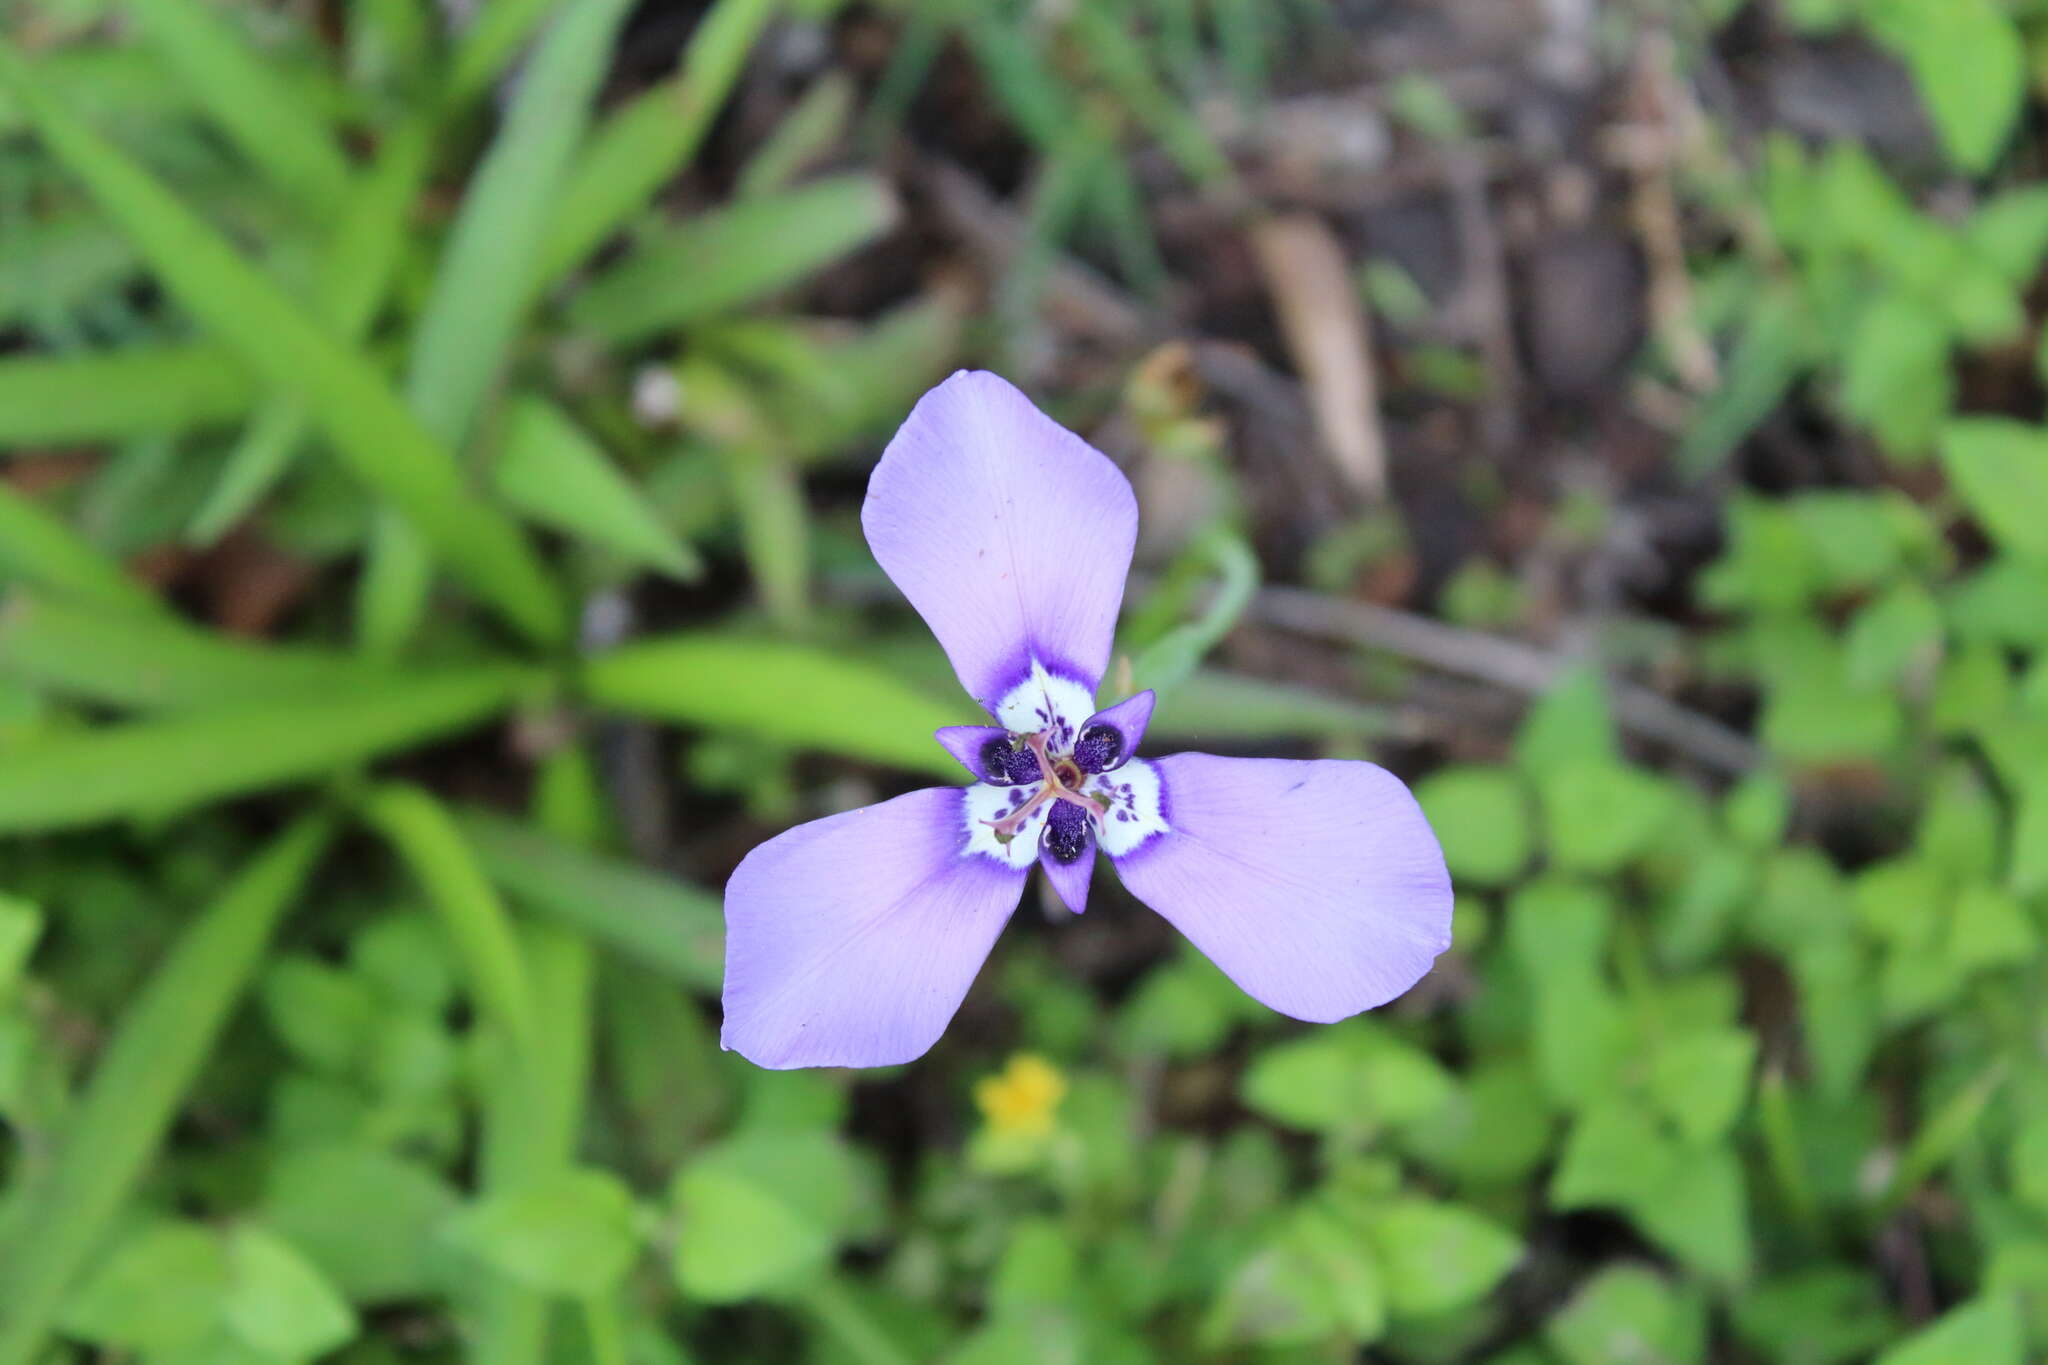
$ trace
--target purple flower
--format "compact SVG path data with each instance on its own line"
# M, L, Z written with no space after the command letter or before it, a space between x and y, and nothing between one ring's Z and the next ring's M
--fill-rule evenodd
M940 1037L1017 903L1035 861L1072 912L1083 911L1097 847L1110 856L1128 889L1176 926L1252 997L1299 1020L1331 1022L1390 1001L1412 987L1450 942L1451 886L1436 837L1400 780L1369 762L1244 759L1189 752L1155 760L1135 758L1154 704L1149 690L1097 712L1093 694L1106 666L1135 538L1138 511L1130 484L1110 460L1039 412L1018 390L992 373L959 372L922 398L884 453L870 481L861 520L874 556L931 627L964 686L998 724L948 727L935 736L978 780L968 787L927 789L795 827L753 849L727 883L723 1045L764 1067L877 1066L914 1060Z

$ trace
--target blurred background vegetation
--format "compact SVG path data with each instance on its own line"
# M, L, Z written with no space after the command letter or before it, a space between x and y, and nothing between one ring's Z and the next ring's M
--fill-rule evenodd
M821 1365L1382 1361L1508 1365L2021 1365L2048 1346L2048 433L2042 430L2048 5L2039 0L639 0L10 0L0 83L0 1363L817 1362ZM794 822L957 775L928 732L974 718L931 640L869 560L855 520L867 469L918 392L963 363L1001 369L1130 471L1146 518L1117 668L1163 694L1152 747L1375 757L1418 784L1460 887L1455 947L1414 993L1372 1017L1310 1030L1254 1006L1120 891L1076 921L1032 894L944 1042L917 1065L877 1073L764 1073L716 1049L721 882L747 847Z

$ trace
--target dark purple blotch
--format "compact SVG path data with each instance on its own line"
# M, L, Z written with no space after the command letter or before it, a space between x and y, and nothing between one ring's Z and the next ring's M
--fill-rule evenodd
M1036 757L1030 749L1005 738L992 738L984 745L981 755L984 774L990 782L1000 785L1016 785L1037 781L1041 775Z
M1073 865L1089 852L1091 838L1087 811L1075 802L1055 799L1049 812L1041 845L1055 861L1063 865Z
M1081 770L1088 773L1101 773L1115 766L1123 756L1124 738L1120 730L1110 725L1094 725L1085 730L1073 752L1074 761Z

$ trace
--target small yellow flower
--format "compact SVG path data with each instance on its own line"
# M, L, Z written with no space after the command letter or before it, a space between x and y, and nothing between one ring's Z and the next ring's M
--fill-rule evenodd
M1051 1133L1056 1110L1068 1087L1062 1072L1038 1055L1026 1053L1013 1056L1003 1073L981 1079L974 1087L974 1097L992 1133L1006 1136L1041 1137Z

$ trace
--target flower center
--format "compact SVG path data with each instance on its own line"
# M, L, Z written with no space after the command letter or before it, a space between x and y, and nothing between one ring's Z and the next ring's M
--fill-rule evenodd
M1000 841L1008 843L1029 817L1049 800L1065 801L1098 818L1106 813L1106 805L1079 790L1086 775L1070 755L1054 759L1047 751L1047 732L1041 731L1026 736L1026 743L1037 764L1041 786L1023 805L1000 819L983 821L991 827Z

